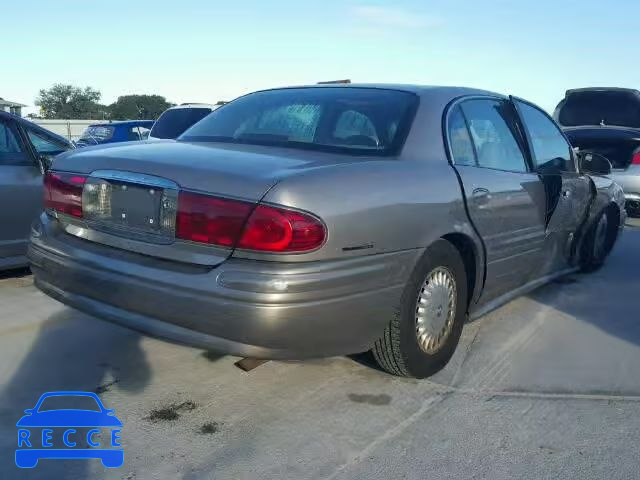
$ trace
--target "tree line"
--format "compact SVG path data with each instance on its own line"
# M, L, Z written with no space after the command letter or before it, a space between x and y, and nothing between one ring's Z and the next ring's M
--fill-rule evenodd
M166 100L162 95L127 95L121 96L111 105L100 104L101 92L91 87L82 88L65 84L55 84L47 89L41 89L35 101L35 105L41 108L39 117L47 119L83 119L100 120L157 119L163 111L174 105Z

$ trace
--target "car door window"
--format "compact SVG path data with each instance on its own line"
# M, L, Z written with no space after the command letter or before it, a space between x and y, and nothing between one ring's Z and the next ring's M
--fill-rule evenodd
M141 138L139 130L137 126L133 126L128 129L127 134L127 140L130 141L137 141L141 140Z
M21 145L20 144L18 135L16 129L8 122L0 121L0 165L10 165L23 164L28 162L28 158Z
M38 154L53 156L63 152L70 148L66 145L40 132L37 132L31 129L27 129L27 134L34 148Z
M516 139L510 104L504 101L495 99L474 99L465 101L460 105L468 123L471 136L476 149L478 166L486 168L517 172L528 172L527 165L524 154Z
M466 123L465 119L459 106L455 106L450 112L448 122L448 137L452 159L456 165L476 166L477 164L471 138Z
M571 152L571 147L555 123L544 113L537 108L524 102L516 101L523 122L527 131L532 150L534 163L537 169L573 172L577 171Z
M140 135L140 139L143 140L147 140L149 136L150 130L150 128L139 126L138 129Z

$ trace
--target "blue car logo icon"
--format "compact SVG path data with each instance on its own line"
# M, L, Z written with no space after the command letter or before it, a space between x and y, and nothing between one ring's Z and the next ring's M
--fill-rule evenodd
M97 395L91 392L69 391L48 392L41 396L34 408L25 410L26 415L17 422L18 432L18 448L15 452L15 464L21 468L34 468L40 459L99 459L106 468L117 468L122 466L124 461L124 453L120 443L122 422L114 415L114 410L105 408ZM65 408L47 409L43 408L43 401L54 398L57 403L74 400L88 401L92 409ZM54 448L53 440L61 441L65 448ZM83 448L82 443L86 443L88 448Z

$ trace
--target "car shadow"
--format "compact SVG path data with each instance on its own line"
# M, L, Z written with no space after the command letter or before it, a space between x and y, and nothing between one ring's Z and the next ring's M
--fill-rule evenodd
M19 268L17 269L4 270L0 271L0 280L13 279L22 278L27 276L31 274L30 268Z
M590 273L578 273L557 280L538 289L530 294L529 298L552 307L581 321L586 322L608 334L633 344L640 345L640 269L640 230L627 228L601 269Z
M7 458L0 466L0 478L25 478L62 479L99 478L102 471L106 476L109 471L103 468L99 460L41 460L35 468L19 470L10 459L17 444L16 422L21 418L25 409L32 408L43 393L53 391L86 391L98 393L106 408L118 407L109 404L108 391L115 388L133 392L140 391L149 383L152 373L145 354L140 345L140 334L93 318L71 309L65 308L47 319L41 326L28 352L14 371L10 380L0 388L0 431L7 433L0 440Z

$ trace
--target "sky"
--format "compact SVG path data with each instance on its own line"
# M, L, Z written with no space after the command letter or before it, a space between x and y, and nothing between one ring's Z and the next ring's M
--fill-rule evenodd
M96 88L102 93L102 103L111 103L124 94L160 94L173 103L225 101L258 89L348 78L355 82L470 86L523 97L551 111L569 88L592 86L616 86L640 88L640 64L637 53L640 42L640 2L625 0L473 0L334 0L312 1L266 0L223 1L215 0L104 0L97 2L82 0L0 0L0 21L3 43L0 67L0 97L32 106L39 90L60 82ZM36 112L31 107L23 113Z

